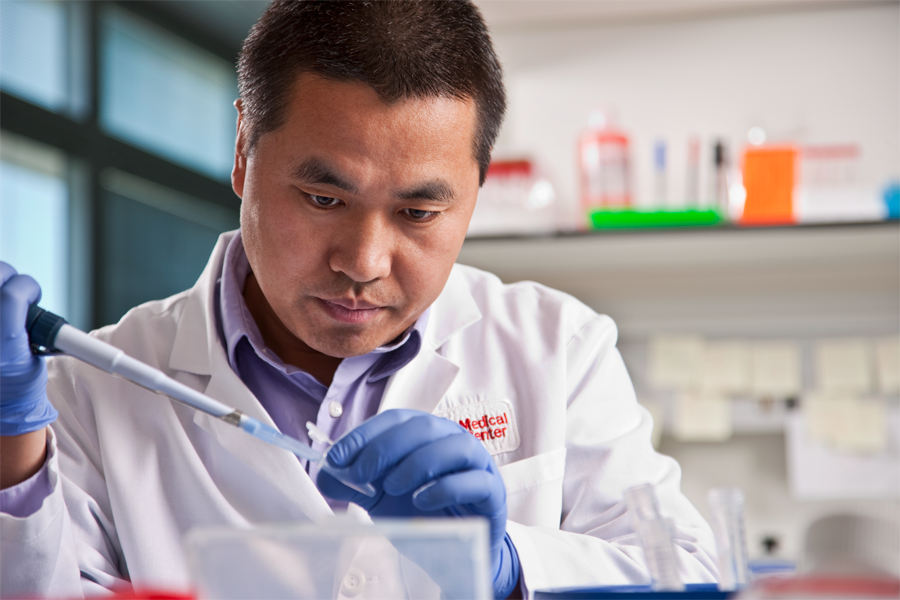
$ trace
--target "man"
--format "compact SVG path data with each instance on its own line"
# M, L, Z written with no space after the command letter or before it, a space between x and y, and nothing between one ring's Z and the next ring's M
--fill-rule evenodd
M680 492L678 465L651 450L649 416L639 407L616 345L613 322L563 294L529 283L506 286L488 274L455 264L506 106L500 69L479 11L467 2L275 3L268 8L243 45L239 67L240 91L233 188L242 199L241 231L223 234L195 288L168 299L143 305L95 334L196 389L305 441L308 420L339 440L328 460L379 491L370 499L309 466L218 421L66 358L50 359L47 389L42 363L28 352L23 330L26 307L40 297L37 285L4 264L2 297L3 437L0 530L4 593L79 595L122 585L184 588L188 583L180 537L196 525L315 521L357 504L374 517L479 515L490 522L493 588L497 598L549 587L645 582L649 579L622 495L630 485L655 483L664 512L673 519L684 579L703 582L714 578L708 526Z

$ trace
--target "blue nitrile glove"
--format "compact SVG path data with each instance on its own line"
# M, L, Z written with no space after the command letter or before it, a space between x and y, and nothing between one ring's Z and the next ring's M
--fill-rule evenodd
M318 473L317 484L322 493L334 499L352 501L367 510L370 515L386 517L409 516L482 516L489 520L494 595L505 599L518 584L519 566L517 553L505 529L507 514L505 486L494 462L482 443L455 422L416 410L388 410L370 419L344 436L329 450L327 460L336 468L349 468L349 477L360 483L372 482L377 491L375 497L368 497L345 486L323 471Z
M59 415L48 400L46 389L47 383L47 370L43 359L32 354L25 327L28 307L41 299L41 289L34 279L26 275L19 275L12 266L4 262L0 262L0 343L0 436L14 436L40 430L54 421Z

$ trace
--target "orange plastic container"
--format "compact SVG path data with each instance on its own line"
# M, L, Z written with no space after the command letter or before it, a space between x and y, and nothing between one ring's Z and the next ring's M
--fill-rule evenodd
M742 215L739 222L743 225L762 225L791 224L795 222L793 207L793 193L795 181L796 148L792 146L763 146L747 148L743 158L743 183L747 194Z

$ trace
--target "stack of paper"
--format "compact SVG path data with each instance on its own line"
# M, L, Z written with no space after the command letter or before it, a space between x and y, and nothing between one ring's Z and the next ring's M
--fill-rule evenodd
M683 336L658 336L651 339L649 343L649 374L651 382L657 388L678 390L695 388L700 380L704 354L704 339L698 336L681 335Z
M732 426L731 403L729 399L718 396L683 393L677 397L672 429L673 436L680 440L687 441L697 441L720 442L729 439L732 435Z
M804 414L806 418L807 434L811 441L821 443L839 450L857 453L876 453L884 450L887 443L887 413L885 403L880 400L861 400L855 397L818 395L810 394L804 400Z
M751 392L759 397L783 398L799 395L802 389L800 349L796 343L784 341L757 342L751 346Z
M698 336L684 335L668 335L651 338L649 345L649 374L651 382L657 388L679 392L674 408L672 433L679 439L687 441L722 441L732 435L731 397L751 393L760 398L781 398L798 395L801 390L800 355L799 346L790 342L764 342L751 344L738 340L707 341Z
M819 391L829 393L847 393L860 395L868 393L872 386L872 365L870 344L865 340L856 338L823 340L818 343L815 350L816 384Z
M733 395L744 394L749 390L750 374L749 350L747 344L738 340L724 340L706 342L703 361L700 388L706 393Z
M879 391L885 395L895 395L900 393L900 336L877 339L875 346L876 369Z
M788 419L786 432L788 471L792 497L797 499L812 500L859 498L900 498L900 407L895 403L875 402L867 407L867 401L814 397L806 400L803 413L794 414ZM878 439L878 445L883 445L883 450L874 451L875 443L866 439L874 434ZM821 439L814 439L813 433L825 436L832 441L828 443ZM847 409L855 403L861 410ZM844 425L842 421L853 421L853 425ZM811 417L808 411L811 407L815 415ZM828 407L829 400L836 404ZM825 399L825 406L818 403Z

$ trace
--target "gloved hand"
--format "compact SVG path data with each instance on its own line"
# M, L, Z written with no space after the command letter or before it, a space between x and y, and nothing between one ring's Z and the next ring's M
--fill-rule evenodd
M335 468L349 468L350 478L359 483L371 482L377 490L375 497L368 497L345 486L323 471L318 473L317 484L322 493L332 498L357 503L373 516L482 516L489 520L494 594L496 598L506 598L518 584L519 566L517 553L505 529L507 514L505 485L489 453L477 439L455 422L426 413L412 410L388 410L370 419L338 440L328 453L327 460Z
M0 436L15 436L39 430L53 422L59 415L48 400L46 389L47 383L47 370L43 359L32 354L25 326L29 305L40 300L42 290L34 279L26 275L18 275L15 269L5 262L0 262L0 356Z

